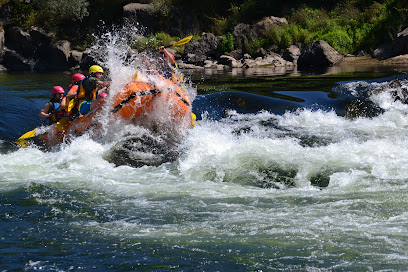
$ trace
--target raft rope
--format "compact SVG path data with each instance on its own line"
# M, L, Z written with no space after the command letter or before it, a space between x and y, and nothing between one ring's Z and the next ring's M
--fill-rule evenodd
M152 90L144 91L134 92L116 106L114 108L111 113L115 113L128 103L133 99L138 96L151 95L156 95L162 92L156 89L154 89Z
M116 106L114 108L112 111L112 113L116 113L118 111L124 106L128 103L133 99L138 96L152 95L156 95L160 93L162 93L162 91L155 89L151 90L145 91L134 92ZM175 92L177 96L182 102L188 106L190 106L189 102L184 99L179 93L175 91Z

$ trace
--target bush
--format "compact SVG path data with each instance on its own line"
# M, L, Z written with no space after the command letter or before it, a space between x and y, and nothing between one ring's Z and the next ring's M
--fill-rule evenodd
M268 39L267 43L270 45L276 45L282 51L289 47L291 45L298 42L302 43L306 43L311 40L310 35L307 30L303 29L299 26L294 24L283 26L274 26L269 33L267 37Z
M232 34L230 32L223 36L223 37L217 48L217 52L218 52L221 54L226 54L234 50L234 38Z
M14 25L22 27L23 29L27 29L33 25L34 25L35 21L35 17L36 15L34 10L32 6L21 2L17 0L13 0L12 2L11 0L11 8L10 8L13 15L11 19L11 21Z
M350 52L354 52L355 50L353 43L353 40L346 31L339 29L337 30L331 31L319 37L316 37L317 41L319 39L326 41L329 44L336 50L339 52L344 54Z
M252 55L260 48L266 48L269 43L268 39L266 38L263 38L259 39L255 39L249 40L248 44L245 45L244 52L248 53L248 54Z
M51 18L56 22L68 22L82 21L85 17L89 15L89 13L87 9L90 3L86 0L38 0L33 3L37 10L39 10L46 14L48 12Z

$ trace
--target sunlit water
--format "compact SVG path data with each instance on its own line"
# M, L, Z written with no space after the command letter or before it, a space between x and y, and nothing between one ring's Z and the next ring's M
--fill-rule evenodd
M199 112L198 125L186 133L179 147L180 155L173 161L157 166L116 166L104 159L115 141L94 140L89 134L81 136L51 152L44 152L34 147L19 150L11 145L12 140L41 123L36 115L46 101L52 85L68 83L70 75L34 75L4 76L0 94L1 123L0 186L0 268L4 271L298 271L406 271L408 264L408 202L407 198L408 128L408 106L392 96L399 92L401 100L408 83L404 78L397 87L388 80L343 83L333 90L340 95L359 99L372 108L377 108L377 114L347 117L325 107L292 107L284 113L277 113L270 109L244 113L232 108L226 108L222 117L212 118L211 112ZM137 131L144 128L126 128ZM117 67L118 72L126 68Z

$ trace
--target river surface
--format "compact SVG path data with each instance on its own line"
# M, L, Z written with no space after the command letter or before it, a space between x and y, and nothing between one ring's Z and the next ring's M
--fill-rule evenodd
M357 68L349 67L338 70L301 73L296 71L246 70L226 71L208 70L195 73L184 71L191 84L189 91L193 101L193 110L198 118L196 127L188 131L180 143L178 156L171 161L155 166L132 167L127 165L116 165L105 158L115 143L114 137L107 140L95 140L87 133L46 153L35 146L20 149L12 143L21 135L43 124L37 113L48 100L51 88L55 85L67 86L72 73L46 73L0 74L0 256L0 271L407 271L408 263L408 140L407 76L387 67ZM112 61L106 64L113 70L119 65ZM141 129L126 127L127 133Z

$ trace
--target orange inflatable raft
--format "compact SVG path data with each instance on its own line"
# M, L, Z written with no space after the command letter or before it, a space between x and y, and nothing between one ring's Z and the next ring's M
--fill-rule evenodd
M193 118L191 102L189 97L182 87L165 78L159 78L153 85L144 81L134 81L127 84L123 90L118 93L113 97L99 98L92 103L91 110L83 116L72 121L67 118L63 118L56 124L48 128L42 133L36 131L35 136L29 139L20 139L16 142L22 146L27 145L28 140L42 146L49 147L57 145L67 139L81 135L88 131L94 131L99 129L104 125L100 121L102 115L108 118L108 123L124 120L133 124L156 130L166 127L170 127L173 129L184 129L193 127Z

